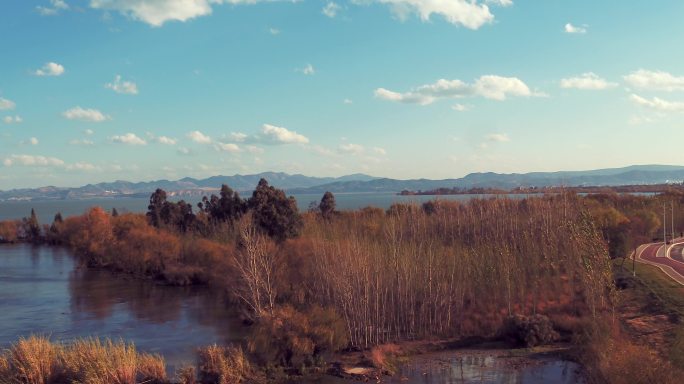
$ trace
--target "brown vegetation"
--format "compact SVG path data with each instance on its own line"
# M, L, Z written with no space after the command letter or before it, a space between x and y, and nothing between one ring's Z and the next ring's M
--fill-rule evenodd
M567 193L519 200L501 198L464 202L433 201L422 205L396 204L386 211L371 207L356 211L336 212L332 193L317 208L299 217L294 201L261 181L251 200L245 201L225 185L220 196L204 199L196 215L186 202L168 203L162 190L151 196L149 214L110 215L96 207L79 216L55 221L46 233L49 241L71 247L86 263L179 284L211 284L229 290L253 327L245 350L260 363L299 368L320 366L327 354L347 348L366 349L408 340L509 335L525 346L553 341L558 336L580 340L595 363L596 375L606 378L615 373L612 367L632 362L620 346L639 354L620 333L592 331L612 321L618 298L613 284L610 257L626 256L631 248L656 236L662 224L657 216L663 201L675 200L678 208L684 201L681 195L640 197L611 194L581 197ZM200 351L199 382L243 380L250 368L242 349L210 347ZM19 223L1 223L0 239L12 239L10 231L21 232ZM151 360L144 364L151 378L162 369ZM0 369L18 366L5 356L0 362ZM122 382L144 371L121 371ZM187 371L181 381L191 383L195 375ZM385 369L382 359L378 357L378 366ZM41 372L48 368L36 367L34 371ZM85 350L97 351L92 345Z
M45 337L32 336L26 339L21 339L0 356L0 382L5 383L39 384L78 383L101 384L133 384L142 382L153 383L166 383L165 364L160 356L137 353L133 345L122 342L102 341L95 339L82 339L68 345L53 343Z

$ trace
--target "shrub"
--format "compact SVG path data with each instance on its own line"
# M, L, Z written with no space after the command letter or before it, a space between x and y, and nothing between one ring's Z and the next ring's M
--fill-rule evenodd
M108 339L103 342L98 339L91 338L78 340L66 348L63 358L66 375L73 382L100 384L136 384L137 353L133 344L127 344L122 341L115 343Z
M21 225L21 221L17 220L12 221L0 221L0 243L13 243L17 241L19 237Z
M383 372L392 375L395 373L400 362L399 359L403 354L401 348L395 344L383 344L373 347L371 350L371 361L374 367L378 368Z
M191 366L185 366L177 369L176 374L176 379L179 384L196 384L196 372L195 367Z
M227 347L214 345L198 349L198 368L199 382L205 384L235 384L247 382L253 374L251 366L241 348L236 348L231 346Z
M551 322L548 317L538 314L533 316L513 315L506 318L502 330L503 336L509 339L517 345L528 347L532 347L552 342L559 337L558 333L554 330Z
M8 382L13 382L33 384L45 384L53 382L60 369L58 362L58 356L60 352L59 346L51 343L47 337L31 336L28 339L21 338L17 343L13 344L9 351L9 356L4 358L3 378L5 377L9 378Z
M162 356L155 354L147 354L145 353L138 356L137 365L137 379L139 383L154 384L162 384L167 382L166 371L166 367L164 359Z
M249 345L250 351L256 354L263 362L280 364L289 367L299 367L303 365L312 365L317 358L326 352L336 351L347 346L348 342L345 323L332 308L323 308L315 306L307 313L300 312L290 305L285 305L274 310L272 315L267 314L259 318L249 339Z

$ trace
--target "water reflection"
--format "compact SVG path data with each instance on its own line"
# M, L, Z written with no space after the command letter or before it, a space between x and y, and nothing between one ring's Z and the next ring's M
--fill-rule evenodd
M583 382L578 365L572 362L548 358L532 359L511 358L494 354L488 354L477 352L467 352L465 353L454 353L449 356L439 355L417 357L401 368L399 374L386 381L390 383L421 383L425 384L448 383L532 384L567 384Z
M0 348L6 347L21 336L27 336L33 333L50 335L54 340L68 341L78 337L97 336L134 341L139 350L164 354L171 371L180 363L194 361L196 346L238 341L241 336L239 323L222 295L212 293L203 287L187 288L161 286L149 281L141 281L103 271L78 267L68 251L56 248L15 245L0 247L0 338Z

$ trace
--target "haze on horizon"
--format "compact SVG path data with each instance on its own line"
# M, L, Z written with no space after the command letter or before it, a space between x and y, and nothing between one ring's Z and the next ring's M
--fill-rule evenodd
M455 178L477 171L516 172L598 169L637 164L682 164L684 133L684 50L678 49L684 36L684 4L680 1L635 2L617 6L595 1L453 0L341 0L327 1L193 0L11 0L0 3L0 189L53 185L70 186L121 179L134 181L281 171L316 176L337 176L359 172L392 178Z

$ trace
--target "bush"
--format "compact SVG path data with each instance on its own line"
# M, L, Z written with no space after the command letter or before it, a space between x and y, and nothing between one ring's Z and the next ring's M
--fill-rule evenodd
M236 348L231 346L227 347L214 345L198 349L199 382L205 384L235 384L249 382L253 375L253 371L247 358L241 348Z
M541 315L526 316L516 314L506 318L503 326L502 335L517 345L528 347L533 347L539 345L546 344L555 341L559 337L558 333L554 330L551 322L548 317Z
M77 340L71 345L52 343L47 337L31 336L26 339L22 338L7 351L0 355L0 383L52 384L73 383L104 384L134 384L142 382L153 384L167 383L164 360L160 356L137 353L133 344L127 344L122 341L115 343L110 340L86 339Z
M272 315L268 314L259 318L249 339L250 352L254 353L265 363L274 363L288 367L312 366L318 357L325 353L340 350L348 345L345 323L336 313L333 309L314 306L309 312L303 313L298 311L290 305L275 308Z
M3 379L8 379L8 382L27 383L34 384L42 384L53 383L60 371L60 366L58 360L60 352L59 346L51 343L47 338L43 337L32 336L27 339L22 338L7 351L8 356L4 356L4 366Z

